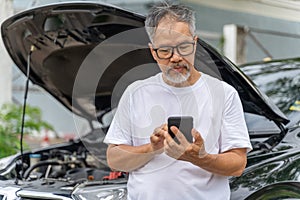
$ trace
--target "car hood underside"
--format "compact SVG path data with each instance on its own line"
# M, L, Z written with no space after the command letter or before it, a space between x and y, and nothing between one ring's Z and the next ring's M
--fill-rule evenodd
M30 80L43 88L76 114L92 119L102 112L116 106L120 97L127 85L138 79L142 79L156 74L159 70L148 49L148 38L144 28L144 16L115 7L96 3L65 3L61 4L53 4L32 9L18 14L6 20L1 26L2 36L5 46L15 63L25 75L30 65ZM284 123L288 122L285 116L270 103L267 98L263 96L250 80L245 76L230 62L201 40L198 40L196 66L198 60L208 65L213 62L216 67L212 73L235 87L240 95L245 111L266 116L267 118ZM129 31L134 30L134 35ZM123 38L129 35L128 39Z

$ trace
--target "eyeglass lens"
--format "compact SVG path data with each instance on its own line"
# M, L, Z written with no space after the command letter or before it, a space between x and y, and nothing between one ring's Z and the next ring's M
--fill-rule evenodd
M161 47L156 49L156 53L159 58L163 59L167 59L172 57L174 52L175 47L176 49L178 54L182 56L186 56L192 54L194 50L194 43L182 43L174 47L170 46Z

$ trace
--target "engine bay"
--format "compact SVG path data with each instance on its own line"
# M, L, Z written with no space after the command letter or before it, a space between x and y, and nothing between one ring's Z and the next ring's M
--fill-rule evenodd
M23 160L21 155L18 155L13 163L11 164L15 166L8 166L4 173L0 173L0 180L4 182L6 187L10 187L29 190L37 192L42 191L65 196L69 196L77 185L84 184L102 185L120 181L116 179L120 179L127 180L127 174L120 172L112 172L110 168L107 166L105 157L104 157L107 145L94 139L97 135L95 133L77 140L72 140L66 143L59 144L33 152L25 152L23 155Z

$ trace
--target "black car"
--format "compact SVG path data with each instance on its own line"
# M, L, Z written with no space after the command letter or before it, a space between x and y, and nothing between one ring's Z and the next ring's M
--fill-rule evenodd
M107 145L102 142L120 97L127 86L134 81L156 74L159 70L148 49L148 38L144 28L144 16L109 5L94 3L83 3L77 2L53 4L31 9L18 14L4 21L1 27L3 41L8 52L16 64L32 83L40 86L75 114L85 118L89 122L92 131L85 135L78 133L78 138L65 143L25 152L0 160L0 199L90 199L126 199L126 188L127 174L122 172L111 172L106 162L105 152ZM296 159L298 135L300 128L291 122L266 95L259 90L255 85L242 71L205 42L198 39L195 65L201 71L224 81L235 87L239 94L243 105L245 116L254 150L249 153L248 166L243 177L231 179L232 199L242 199L270 184L263 181L266 175L262 175L261 185L254 179L265 172L261 170L254 171L268 162L278 159L278 163L284 162L290 158ZM290 144L286 142L289 137L294 142ZM294 167L294 173L300 173ZM293 186L300 188L296 182ZM274 177L272 184L277 182ZM288 183L287 188L292 184Z
M268 96L276 105L288 118L292 120L297 120L293 123L297 123L300 119L300 116L294 117L300 113L299 105L300 95L300 58L291 58L287 59L274 60L267 62L256 62L252 63L244 64L240 66L241 70L256 84L258 88Z
M269 138L269 142L265 142L263 148L265 153L261 155L248 155L248 166L242 176L231 180L232 199L247 199L251 200L262 199L266 200L271 199L300 199L300 148L300 134L299 130L300 120L300 58L294 58L292 59L277 60L266 62L261 62L245 64L239 67L243 72L251 78L251 79L277 106L291 121L284 127L285 132L282 137L274 135ZM262 135L266 134L271 134L273 131L267 129ZM273 144L280 140L280 143L274 146ZM263 129L255 131L260 134ZM261 145L259 142L253 145ZM250 132L250 135L255 134Z

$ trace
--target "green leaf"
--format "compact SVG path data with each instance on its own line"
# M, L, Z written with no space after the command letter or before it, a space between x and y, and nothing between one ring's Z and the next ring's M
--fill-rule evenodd
M23 107L15 104L5 104L1 107L0 114L0 158L8 156L17 153L20 149L20 145L19 136L21 132L22 117ZM24 133L25 135L33 131L39 131L43 129L55 131L54 130L53 126L46 122L42 120L42 114L41 110L37 107L32 107L34 106L27 105L25 110ZM23 141L24 149L29 146Z

